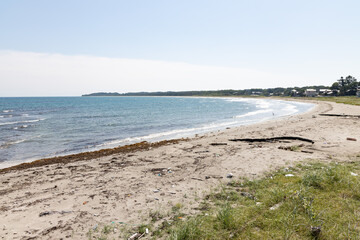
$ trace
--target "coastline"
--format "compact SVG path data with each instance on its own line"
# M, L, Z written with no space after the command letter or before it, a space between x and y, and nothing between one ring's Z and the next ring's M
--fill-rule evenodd
M247 122L230 123L229 120L217 123L218 126L208 127L212 124L206 124L203 126L193 126L188 128L162 132L156 132L149 135L138 137L130 137L126 139L122 139L116 140L117 144L105 142L97 145L92 148L85 150L74 151L66 154L56 155L49 154L47 157L42 157L19 160L5 161L0 163L0 173L1 173L13 170L17 170L59 163L67 163L77 161L88 160L117 153L123 153L129 151L145 150L145 148L159 146L176 142L190 139L196 136L225 130L227 128L235 128L270 121L276 121L294 115L302 114L305 112L296 112L285 115L274 116L274 112L272 118L266 118L258 120L251 120ZM256 97L253 100L267 100L283 102L298 102L309 103L309 101L291 101L291 99ZM181 96L177 98L220 98L226 100L236 100L241 99L246 100L242 97L215 97L195 96L181 97ZM148 98L159 98L156 96L142 96ZM175 98L171 96L160 96L167 98ZM239 116L232 116L235 119ZM175 133L168 134L173 131ZM177 133L179 132L184 132L181 134ZM249 114L251 116L253 112ZM104 147L99 147L101 145Z
M225 183L229 180L225 177L230 173L236 178L243 177L258 178L268 171L283 166L289 166L308 159L315 159L323 161L343 161L350 160L352 155L358 153L358 142L346 140L352 138L360 140L360 133L353 131L359 128L360 122L358 118L331 117L318 115L324 113L359 115L360 107L324 102L315 102L317 105L308 112L249 125L235 127L214 133L208 133L184 141L164 142L158 145L142 144L117 152L109 152L109 155L98 155L91 159L80 158L74 155L69 162L54 162L50 165L46 164L4 171L0 171L1 190L0 212L3 217L0 220L0 235L8 238L17 239L34 237L41 239L57 239L71 235L76 239L86 238L86 233L97 224L116 222L125 222L131 224L140 224L149 220L149 211L164 211L181 202L186 208L189 215L195 213L201 197L220 183ZM281 136L295 136L313 139L314 144L298 141L254 142L232 142L228 139L239 138L268 138ZM301 151L290 151L286 149L292 146L301 146ZM40 215L45 212L51 212L55 214Z

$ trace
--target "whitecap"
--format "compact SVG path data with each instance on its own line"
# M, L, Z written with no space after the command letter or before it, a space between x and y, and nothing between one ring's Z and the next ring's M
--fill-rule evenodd
M231 99L226 99L226 101L231 102L243 102L253 104L255 104L256 107L259 108L263 109L270 108L271 104L272 103L268 100L261 99L247 98L229 98ZM277 100L273 100L271 101L275 101Z
M293 114L299 112L298 108L297 107L297 106L289 104L286 104L284 108L282 109L288 113L286 114Z
M6 113L13 112L15 110L4 110L1 112Z
M26 139L22 139L13 141L9 141L4 143L0 145L0 149L2 148L6 148L12 145L13 145L21 143L32 140L36 138L41 137L41 135L37 135Z
M5 143L0 145L0 148L6 148L12 145L18 144L26 141L28 139L20 139L22 140L13 141L5 142Z
M22 121L10 122L0 123L0 126L6 125L10 125L22 123L30 123L37 122L45 120L46 119L38 119L34 120Z
M235 118L243 118L245 117L257 115L263 113L271 112L274 110L270 109L265 109L267 110L263 109L265 110L259 110L251 112L246 113L242 115L235 116Z

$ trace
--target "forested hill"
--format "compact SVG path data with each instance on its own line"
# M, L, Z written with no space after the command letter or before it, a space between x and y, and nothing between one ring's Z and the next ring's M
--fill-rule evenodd
M86 94L82 95L83 97L98 96L120 96L122 95L116 92L110 93L112 92L100 92L96 93Z

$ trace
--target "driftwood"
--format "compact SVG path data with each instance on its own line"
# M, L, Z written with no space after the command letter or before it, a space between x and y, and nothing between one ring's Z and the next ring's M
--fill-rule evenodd
M357 139L355 138L348 137L347 140L350 141L357 141Z
M338 114L318 114L321 116L326 116L341 117L349 117L356 118L360 118L360 115L352 115Z
M210 145L214 146L227 145L227 143L210 143Z
M191 179L200 181L204 181L202 179L193 177Z
M311 151L301 150L301 152L306 153L313 154L313 152Z
M302 141L309 142L313 144L314 144L314 142L313 140L300 137L284 136L285 137L281 137L265 138L256 138L250 139L252 138L233 139L229 139L229 141L235 141L254 142L271 142L281 140L297 140Z

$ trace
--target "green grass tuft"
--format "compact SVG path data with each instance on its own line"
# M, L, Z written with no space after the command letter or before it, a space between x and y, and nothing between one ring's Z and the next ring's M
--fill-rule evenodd
M206 196L206 200L213 203L196 216L186 218L186 220L174 222L171 227L169 239L173 240L184 239L360 239L360 174L360 162L351 162L353 163L331 164L314 163L303 165L298 165L294 168L281 170L270 174L262 179L250 181L244 179L232 182L226 186L221 187L219 191ZM294 176L285 176L291 172Z

